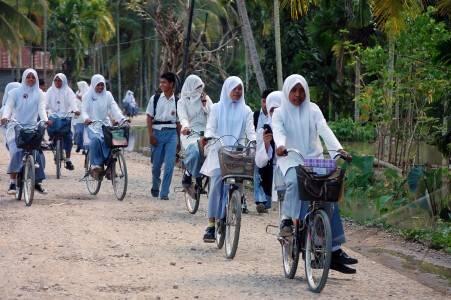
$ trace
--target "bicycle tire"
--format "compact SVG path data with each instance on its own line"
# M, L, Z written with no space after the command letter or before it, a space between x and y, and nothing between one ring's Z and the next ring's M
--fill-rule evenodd
M35 166L34 157L31 155L27 155L24 165L23 190L23 194L26 206L31 206L33 201L34 196L35 182Z
M61 178L61 173L62 155L62 150L61 139L57 138L56 141L55 157L56 171L56 178L59 179Z
M300 238L299 225L295 225L294 232L292 236L282 241L281 244L283 268L285 277L289 279L293 279L297 271L299 261L300 253Z
M308 222L306 238L305 257L305 273L309 288L313 292L320 293L326 284L330 267L331 260L332 234L329 218L326 212L321 209L317 209L312 215L307 222ZM321 261L317 260L316 249L314 249L315 257L312 257L312 246L320 242L322 241L322 249ZM324 230L323 236L317 236L319 222L321 223ZM317 281L313 273L314 270L322 270ZM312 259L313 261L316 266L312 266Z
M229 193L230 197L226 207L227 215L226 214L225 250L226 258L231 259L235 257L238 246L240 233L241 221L241 199L242 199L240 191L237 189L235 189Z
M125 198L127 190L128 180L128 175L126 163L123 153L119 151L113 155L115 155L115 159L113 161L111 171L111 176L113 188L117 200L121 201ZM123 180L123 188L118 188L119 180Z
M18 174L17 173L16 180L16 192L15 197L17 201L20 201L22 199L23 191L23 179L22 181L23 176L23 172L24 168L22 166L22 168Z
M225 237L225 225L223 221L221 220L216 220L215 233L215 237L217 248L221 250L224 245Z
M85 156L85 164L84 162L85 168L85 181L88 192L92 195L96 195L99 191L101 186L101 180L95 178L91 176L90 171L89 152L87 152Z

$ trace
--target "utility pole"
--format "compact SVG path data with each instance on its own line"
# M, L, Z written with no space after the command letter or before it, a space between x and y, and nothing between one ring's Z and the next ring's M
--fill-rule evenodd
M193 14L194 10L195 0L191 0L190 6L189 17L187 25L186 32L184 48L184 52L183 65L181 77L182 82L184 82L188 65L189 51L189 47L191 35L191 30L193 18Z
M47 60L47 32L48 28L47 23L47 2L44 7L44 54L43 71L43 75L44 85L47 86L46 80L47 76L47 64L46 66Z
M121 80L121 70L120 51L120 13L119 15L120 1L122 0L117 0L116 19L116 26L117 46L117 65L118 71L117 69L118 77L118 98L117 98L119 103L122 104Z

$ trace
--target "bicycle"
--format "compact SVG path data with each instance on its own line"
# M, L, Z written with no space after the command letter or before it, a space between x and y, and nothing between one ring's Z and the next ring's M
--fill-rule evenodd
M183 187L184 197L187 210L189 213L194 214L197 212L200 203L200 199L201 195L208 195L209 189L209 177L202 174L200 174L200 177L196 178L196 181L194 187ZM200 143L200 140L197 140L197 144L201 158L203 164L205 157L203 147ZM190 134L187 136L190 137L194 135L198 135L199 137L203 137L204 133L203 131L199 132L190 129ZM183 162L183 156L178 157L182 160L182 174L185 174L186 168Z
M324 205L328 202L334 202L338 201L339 195L342 191L345 170L337 167L330 175L317 175L313 169L315 166L304 166L300 165L297 170L300 194L300 198L310 202L307 212L302 221L296 220L293 225L293 232L291 236L287 237L277 236L282 248L282 256L284 273L286 278L293 279L297 270L300 254L301 253L304 260L304 267L308 285L310 290L316 293L320 293L326 284L331 262L332 234L329 216ZM279 215L281 219L282 203L284 196L284 192L278 191L279 211ZM304 162L306 162L301 153L295 149L287 149L285 153L287 154L291 152L299 155ZM338 154L334 157L334 161L337 157L347 160L351 158ZM324 165L318 167L324 169ZM325 162L332 160L322 160ZM323 186L327 183L327 187Z
M22 166L16 177L16 193L15 197L18 201L22 200L22 195L26 206L31 206L34 198L35 182L35 168L40 167L36 162L36 157L41 145L45 130L45 126L41 126L41 124L46 122L42 120L33 126L25 126L19 123L15 120L10 120L11 126L8 128L14 130L15 136L16 146L23 150Z
M216 246L220 249L225 245L225 250L226 258L231 259L235 257L238 246L240 232L241 222L242 204L245 203L244 188L245 181L253 181L253 175L255 152L255 141L249 141L246 146L237 145L238 139L234 146L222 146L219 150L218 155L220 163L221 173L223 183L228 185L225 214L222 218L216 220L215 233ZM219 141L226 136L217 138L215 142Z
M112 181L113 190L117 200L122 201L126 195L128 183L128 175L126 163L122 148L128 146L128 125L123 124L127 121L123 121L116 126L110 126L102 121L97 120L92 122L89 126L96 134L100 134L100 130L103 130L104 139L111 150L106 162L107 169L99 174L95 175L91 172L91 164L89 158L89 148L85 153L85 158L84 162L85 174L82 179L86 184L88 192L92 195L96 195L99 191L104 177ZM101 125L101 129L94 126ZM117 140L118 137L121 140Z
M54 113L49 116L49 119L53 122L52 126L47 128L48 134L52 136L52 145L51 149L53 153L54 157L54 161L56 166L56 178L59 179L61 178L61 168L62 164L65 160L66 153L63 148L63 141L64 135L68 134L71 130L71 123L73 112L68 112L70 113L58 114Z

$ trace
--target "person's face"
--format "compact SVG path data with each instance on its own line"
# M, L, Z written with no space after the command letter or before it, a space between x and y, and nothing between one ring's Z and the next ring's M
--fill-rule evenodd
M268 114L267 113L266 98L262 98L261 102L261 106L262 110L264 113L264 114Z
M96 93L101 93L103 92L105 88L105 84L102 82L101 82L97 84L95 88Z
M292 88L289 94L289 101L295 106L300 106L305 99L306 97L305 91L301 84L299 83Z
M57 77L54 79L55 87L59 89L60 88L61 88L63 84L62 80L58 77Z
M36 82L36 79L33 73L30 72L26 77L26 84L31 87L32 85L33 87Z
M159 86L162 92L165 93L171 92L173 89L174 83L170 82L167 79L161 78L160 77L160 81Z
M229 95L232 100L233 101L235 102L241 99L243 91L243 88L241 84L237 86L231 91L230 95Z

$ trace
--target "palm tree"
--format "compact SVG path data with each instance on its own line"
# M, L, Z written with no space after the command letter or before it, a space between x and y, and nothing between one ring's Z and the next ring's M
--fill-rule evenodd
M23 44L25 40L37 42L40 40L40 32L38 27L25 15L19 11L19 7L16 7L10 3L11 1L0 0L0 45L12 52L17 52Z
M266 84L263 73L261 68L259 56L257 51L255 42L249 20L246 7L244 0L237 0L236 3L238 12L240 16L242 24L242 31L245 45L247 46L249 57L253 66L256 76L260 91L263 92L266 88Z

